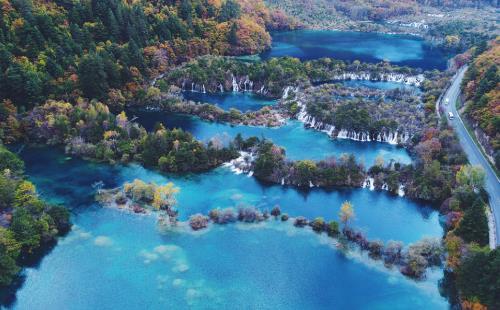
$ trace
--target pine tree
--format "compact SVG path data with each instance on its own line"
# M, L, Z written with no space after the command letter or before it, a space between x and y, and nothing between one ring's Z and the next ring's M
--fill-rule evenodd
M467 242L475 242L482 246L487 245L489 239L487 218L486 217L484 204L478 199L473 204L473 205L466 210L462 219L456 231L456 234L461 237Z
M90 54L83 57L78 67L80 86L83 92L86 97L91 98L101 99L105 97L109 88L107 80L107 75L105 71L103 61L101 57L97 54Z

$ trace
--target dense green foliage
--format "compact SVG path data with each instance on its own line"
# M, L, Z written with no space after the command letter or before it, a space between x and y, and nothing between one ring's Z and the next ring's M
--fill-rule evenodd
M280 184L283 183L297 186L308 187L312 185L325 187L346 186L360 186L364 179L365 175L364 169L362 165L356 162L354 155L347 156L343 156L339 159L331 158L317 162L309 160L290 161L286 160L285 151L281 148L268 141L264 140L256 144L251 150L257 154L253 169L255 177L261 180Z
M384 62L376 64L364 63L357 61L350 63L335 59L327 58L302 62L298 59L290 57L273 58L266 61L250 62L244 62L230 58L207 56L189 62L167 73L164 78L164 86L172 84L182 87L184 85L187 89L193 83L200 85L205 85L207 91L218 92L221 84L225 90L232 90L232 76L235 76L240 84L248 77L248 81L253 81L253 90L258 91L263 87L262 91L269 96L279 97L286 86L297 85L309 85L313 82L333 80L338 75L346 72L369 73L376 79L383 73L401 73L407 75L417 74L419 70L406 67L397 67ZM243 89L244 85L239 86Z
M31 111L25 119L27 138L37 142L42 142L57 145L65 145L68 153L92 159L114 163L118 161L125 163L132 161L140 162L147 166L158 167L163 171L176 172L199 171L209 169L237 156L237 152L230 146L225 148L218 140L212 140L206 145L194 139L192 135L179 129L167 130L161 124L152 132L148 133L136 123L129 121L124 112L115 117L104 104L98 102L92 103L83 102L75 106L65 102L49 101L45 105L37 107Z
M302 92L297 100L306 103L307 113L318 122L334 125L337 129L369 134L371 140L375 140L379 134L399 131L400 134L407 134L411 136L422 130L422 125L425 119L424 111L420 104L420 96L412 91L406 91L398 89L389 91L375 91L367 89L352 89L333 84L328 84L316 87L309 88Z
M455 232L457 236L461 237L464 241L469 242L475 242L482 246L487 245L489 240L487 217L486 218L485 208L484 204L477 200L468 208L467 208L461 221Z
M429 30L429 35L434 37L443 38L438 47L447 52L454 53L454 54L463 52L472 46L480 44L484 44L489 37L488 33L479 33L473 29L477 22L460 20L454 20L436 25Z
M51 205L40 199L33 184L23 179L24 163L14 154L0 145L0 268L0 287L9 285L13 282L19 271L23 260L36 254L55 241L57 236L69 230L69 213L64 207Z
M500 249L498 248L491 251L476 249L465 258L457 271L457 285L460 289L462 297L471 301L479 301L488 307L488 309L500 309L500 281L498 276L500 273Z
M274 11L270 11L259 1L158 0L154 1L91 0L59 1L1 0L0 5L0 100L10 99L15 106L28 109L50 98L67 100L82 95L88 98L104 99L131 98L142 93L142 83L168 68L197 56L207 54L230 55L260 52L270 46L270 37L266 29L287 28L290 21Z

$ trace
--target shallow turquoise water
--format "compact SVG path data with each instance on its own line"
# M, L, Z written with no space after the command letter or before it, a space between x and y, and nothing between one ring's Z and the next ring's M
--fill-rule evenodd
M273 106L278 101L270 99L248 92L235 92L213 93L206 93L185 91L183 94L184 98L195 102L208 103L213 104L225 110L229 110L231 108L235 108L241 111L255 111L260 109L265 106Z
M370 239L377 238L384 240L396 239L408 243L419 240L424 236L440 237L443 231L439 223L438 213L428 206L406 199L390 195L385 192L377 192L364 189L350 189L327 191L318 188L300 191L295 188L275 185L271 186L263 184L246 175L236 175L227 168L222 167L206 173L182 176L174 175L163 175L136 165L121 167L91 163L78 159L68 159L59 151L51 149L29 149L22 153L27 165L27 172L45 196L51 199L57 199L78 210L93 203L93 193L92 184L101 180L106 188L113 188L136 178L161 184L171 181L180 189L177 199L181 219L186 219L191 215L199 212L207 214L210 209L245 206L255 206L263 210L270 210L276 205L292 216L304 216L311 218L321 216L328 220L338 220L338 214L341 203L348 200L354 204L357 216L352 223L355 227L365 232Z
M235 175L225 168L195 176L162 176L134 165L125 167L103 165L68 158L57 149L25 149L22 153L30 179L34 181L43 196L53 201L63 202L72 208L74 228L38 266L26 270L26 281L18 293L14 308L23 309L228 309L284 309L423 309L445 309L447 301L439 295L437 282L442 276L442 270L431 271L426 281L414 282L355 252L346 255L339 251L325 235L320 236L307 229L297 229L288 224L272 221L262 225L239 224L212 228L199 234L181 229L175 232L159 230L154 217L127 214L117 210L100 208L93 203L92 184L100 179L108 188L136 178L159 182L172 181L182 189L178 197L178 207L183 218L195 212L206 212L211 208L252 204L262 208L270 208L276 204L291 215L322 216L336 219L340 203L345 200L352 200L357 216L352 226L364 229L370 238L395 239L411 242L426 236L439 236L443 233L438 222L438 215L429 208L406 199L391 197L384 193L361 190L299 192L291 188L267 187L244 175Z
M365 257L345 256L328 243L329 239L306 230L298 230L285 224L271 223L264 226L238 226L216 227L200 234L167 232L162 234L155 229L155 222L152 218L130 215L112 210L89 210L74 217L78 226L43 261L38 269L28 269L26 285L19 291L16 308L21 309L236 309L362 309L446 309L446 302L437 291L437 279L442 275L439 270L430 275L430 279L418 283L406 279L395 271L389 271Z
M175 114L171 114L153 111L128 111L129 117L138 116L137 121L148 130L152 130L157 122L162 122L167 128L181 128L192 133L198 140L207 141L216 136L224 142L230 142L239 132L244 137L263 137L286 149L287 158L294 160L305 159L320 160L332 156L339 157L343 154L352 154L367 166L371 166L380 155L387 163L391 160L406 164L410 163L411 159L406 149L385 143L373 142L358 142L350 140L332 139L325 133L310 129L306 129L301 122L294 120L288 121L286 125L276 128L272 128L257 126L232 126L228 124L204 121L192 116Z
M358 32L315 30L300 30L294 31L276 32L272 34L273 43L271 49L261 54L262 59L274 57L290 56L306 60L328 57L350 61L359 60L363 62L379 62L385 60L397 65L404 66L416 67L428 70L433 69L445 70L447 63L446 57L440 50L433 48L426 42L416 37L410 36Z

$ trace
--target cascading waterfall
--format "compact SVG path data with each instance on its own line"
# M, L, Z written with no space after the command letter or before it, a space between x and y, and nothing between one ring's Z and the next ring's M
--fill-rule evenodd
M204 93L205 95L206 91L204 83L202 86L202 93Z
M371 135L369 132L361 132L351 131L344 129L339 129L335 138L344 139L349 139L362 142L370 142L372 141L383 142L395 145L401 143L405 143L410 139L410 135L407 131L402 134L397 132L399 131L378 133L376 137ZM295 98L299 111L296 115L296 118L308 127L324 132L331 137L334 137L335 127L334 125L324 123L316 120L316 118L308 114L306 104L296 98ZM296 92L299 90L288 85L283 91L282 99L287 100L291 90L292 91Z
M234 75L232 75L232 88L233 92L238 92L239 90L239 86Z
M401 184L398 189L398 194L401 198L402 197L405 195L404 188L405 188L404 185Z
M248 76L246 76L244 83L243 81L244 89L245 93L247 91L252 91L253 89L253 82L250 80L249 80Z
M223 84L219 84L219 88L221 93L225 92L224 91L224 89L222 85Z
M363 183L362 188L367 188L372 191L375 189L374 182L374 178L371 177L367 177Z
M372 141L368 132L360 132L350 131L343 129L342 129L337 133L337 138L344 139L349 139L362 142L368 142Z

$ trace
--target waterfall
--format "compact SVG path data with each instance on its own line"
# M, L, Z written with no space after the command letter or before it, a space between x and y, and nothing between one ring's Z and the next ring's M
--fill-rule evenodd
M203 83L202 87L202 91L205 95L206 91L205 86Z
M371 136L369 131L365 131L363 132L349 131L345 129L339 129L336 138L341 139L349 139L362 142L369 142L374 141L383 142L395 145L407 142L410 138L410 134L407 132L398 136L398 132L385 132L387 131L380 132L375 135ZM297 106L299 110L295 117L306 126L324 132L330 136L333 137L336 127L331 124L323 123L307 113L307 108L306 104L297 99ZM293 90L293 87L286 87L283 92L282 100L288 97L290 90Z
M324 129L322 131L326 133L327 135L331 137L332 136L335 129L335 126L329 124L325 124L327 125L324 125Z
M314 187L314 183L313 185L312 181L309 181L309 186L310 188Z
M222 84L219 84L219 88L221 93L224 92L224 88L223 88Z
M289 92L289 91L294 88L290 86L287 86L284 90L283 92L282 99L286 99L288 98ZM262 86L261 90L265 87L263 86Z
M281 180L281 185L285 185L285 181L283 177Z
M392 137L392 139L389 139L388 143L391 144L395 145L398 144L398 132L396 131Z
M405 188L404 185L401 184L398 189L398 194L401 198L402 197L405 195L404 188Z
M253 82L249 80L248 75L247 77L246 75L245 80L243 84L244 86L244 90L245 92L248 91L252 91L253 87ZM246 86L248 85L249 87Z
M253 175L253 171L250 170L250 169L255 158L253 154L248 152L240 151L240 156L237 158L223 164L224 166L229 168L233 173L238 174L247 173L251 176Z
M181 90L183 90L184 92L185 88L185 80L183 80Z
M195 92L195 91L194 87L195 83L192 83L191 92Z
M239 87L237 82L236 81L236 77L235 79L234 75L232 75L232 86L233 92L237 92L239 91Z
M370 177L367 177L363 183L362 186L362 188L369 188L369 190L373 191L375 189L374 182L374 178Z

